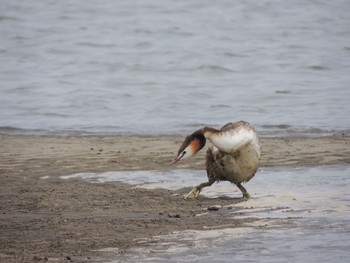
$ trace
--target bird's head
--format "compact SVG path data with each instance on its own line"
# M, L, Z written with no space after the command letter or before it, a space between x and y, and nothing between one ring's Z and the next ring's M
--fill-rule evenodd
M198 130L192 134L188 136L187 136L185 140L179 149L178 152L176 159L171 162L170 165L172 165L178 162L183 159L189 158L195 154L205 146L206 140L201 130Z

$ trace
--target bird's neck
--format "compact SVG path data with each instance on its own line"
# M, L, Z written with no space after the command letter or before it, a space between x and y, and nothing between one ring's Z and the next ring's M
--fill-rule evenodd
M215 137L220 131L214 128L210 127L205 127L202 129L202 133L205 138L211 141L212 141L213 137Z
M203 135L206 139L210 140L213 145L221 151L228 153L231 152L232 149L230 148L231 140L230 136L228 136L228 134L222 132L222 131L209 127L205 127L204 129L203 127Z

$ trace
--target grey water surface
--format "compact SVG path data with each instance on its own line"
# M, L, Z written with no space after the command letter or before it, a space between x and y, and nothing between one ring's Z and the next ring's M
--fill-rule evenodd
M244 119L254 124L262 134L325 134L350 132L350 2L345 0L323 1L281 1L273 0L251 1L208 1L204 0L178 1L149 0L145 1L121 1L103 0L95 1L14 0L1 2L0 15L0 134L43 133L128 133L151 134L188 132L207 124L219 127L227 122Z

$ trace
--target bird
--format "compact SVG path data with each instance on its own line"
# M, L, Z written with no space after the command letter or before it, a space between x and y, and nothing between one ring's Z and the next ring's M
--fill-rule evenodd
M205 145L208 139L212 144L208 147L206 154L206 169L208 181L195 186L184 198L189 199L197 198L202 188L210 186L215 182L228 181L236 185L243 194L243 198L248 199L250 196L247 190L243 187L242 183L250 181L256 173L260 164L261 148L258 136L253 126L246 121L233 122L225 124L220 130L207 126L202 128L187 136L178 151L177 157L169 165L174 165L180 161L192 156L202 149Z

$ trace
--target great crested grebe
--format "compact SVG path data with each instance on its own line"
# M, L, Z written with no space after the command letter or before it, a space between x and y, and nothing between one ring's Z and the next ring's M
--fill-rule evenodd
M247 121L241 121L233 123L228 123L219 130L209 127L205 127L196 131L187 137L179 149L176 159L169 164L173 165L183 159L190 157L195 154L204 147L207 138L213 144L209 147L206 154L206 169L208 178L208 182L202 183L193 188L184 198L197 198L202 188L210 186L217 181L228 181L235 184L241 190L244 198L249 198L248 191L240 184L243 182L248 182L255 174L258 168L260 160L261 150L259 139L255 130Z

